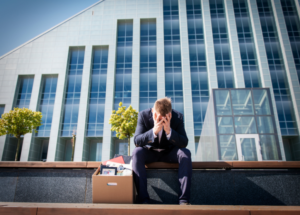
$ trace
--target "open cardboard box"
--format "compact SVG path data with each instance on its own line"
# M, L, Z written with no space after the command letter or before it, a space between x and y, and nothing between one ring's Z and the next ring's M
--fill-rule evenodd
M93 203L122 203L133 204L135 201L136 192L133 177L132 175L128 176L116 176L118 175L111 176L97 175L100 171L100 166L94 173L92 176L92 195Z

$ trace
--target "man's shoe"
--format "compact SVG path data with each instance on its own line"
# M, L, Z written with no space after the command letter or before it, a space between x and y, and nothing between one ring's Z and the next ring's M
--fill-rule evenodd
M190 203L186 202L182 202L178 205L192 205Z

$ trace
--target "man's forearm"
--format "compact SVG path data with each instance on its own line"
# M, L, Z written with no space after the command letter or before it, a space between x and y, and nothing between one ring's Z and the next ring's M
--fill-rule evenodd
M144 133L138 134L135 135L134 140L136 146L142 146L140 147L147 145L152 145L154 142L153 129L150 129L150 130Z

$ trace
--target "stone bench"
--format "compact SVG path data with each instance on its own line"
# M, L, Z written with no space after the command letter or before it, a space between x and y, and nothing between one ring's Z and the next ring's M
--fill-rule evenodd
M194 205L296 205L300 205L300 200L299 196L300 190L300 162L279 162L193 162L193 174L192 179L191 202ZM100 165L100 162L0 162L0 202L32 202L65 203L92 203L92 181L91 177L96 168ZM152 204L177 204L179 187L177 179L177 172L178 164L156 163L146 164L148 179L148 189Z
M2 202L0 205L0 214L3 215L19 214L26 215L54 215L58 214L71 215L78 215L87 214L92 215L105 214L109 215L110 214L115 215L119 214L126 215L152 215L154 214L159 215L163 214L166 215L170 214L183 215L197 215L201 214L222 215L279 215L298 215L300 212L300 206L226 206L190 205L186 206L172 205L134 205L130 204L126 205L117 204L94 204L54 203L18 203Z

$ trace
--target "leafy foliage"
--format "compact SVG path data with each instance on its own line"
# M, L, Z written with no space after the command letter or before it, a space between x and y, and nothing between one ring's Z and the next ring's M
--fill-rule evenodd
M17 138L19 138L27 133L32 133L32 131L41 125L42 120L42 113L40 112L35 112L29 109L25 108L13 108L15 109L7 113L2 114L2 119L0 119L0 136L8 134L14 135Z
M15 161L19 160L18 159L18 154L20 146L20 137L28 133L32 133L32 131L36 129L38 126L42 125L42 113L40 112L35 112L29 109L25 108L13 108L15 109L7 113L2 114L2 119L0 119L0 136L5 135L11 135L15 136L18 140L17 148L15 157Z
M110 119L108 123L112 125L111 130L116 132L116 136L120 139L123 139L133 137L137 124L138 112L134 109L133 109L131 105L126 109L126 106L122 106L122 101L121 103L120 101L118 110L113 110Z
M131 105L126 109L126 106L122 106L122 101L121 103L120 101L118 110L113 110L110 119L108 123L112 125L111 130L116 132L116 136L120 139L124 139L127 138L128 140L128 156L130 153L130 137L133 137L137 125L138 113L135 109L133 109Z

